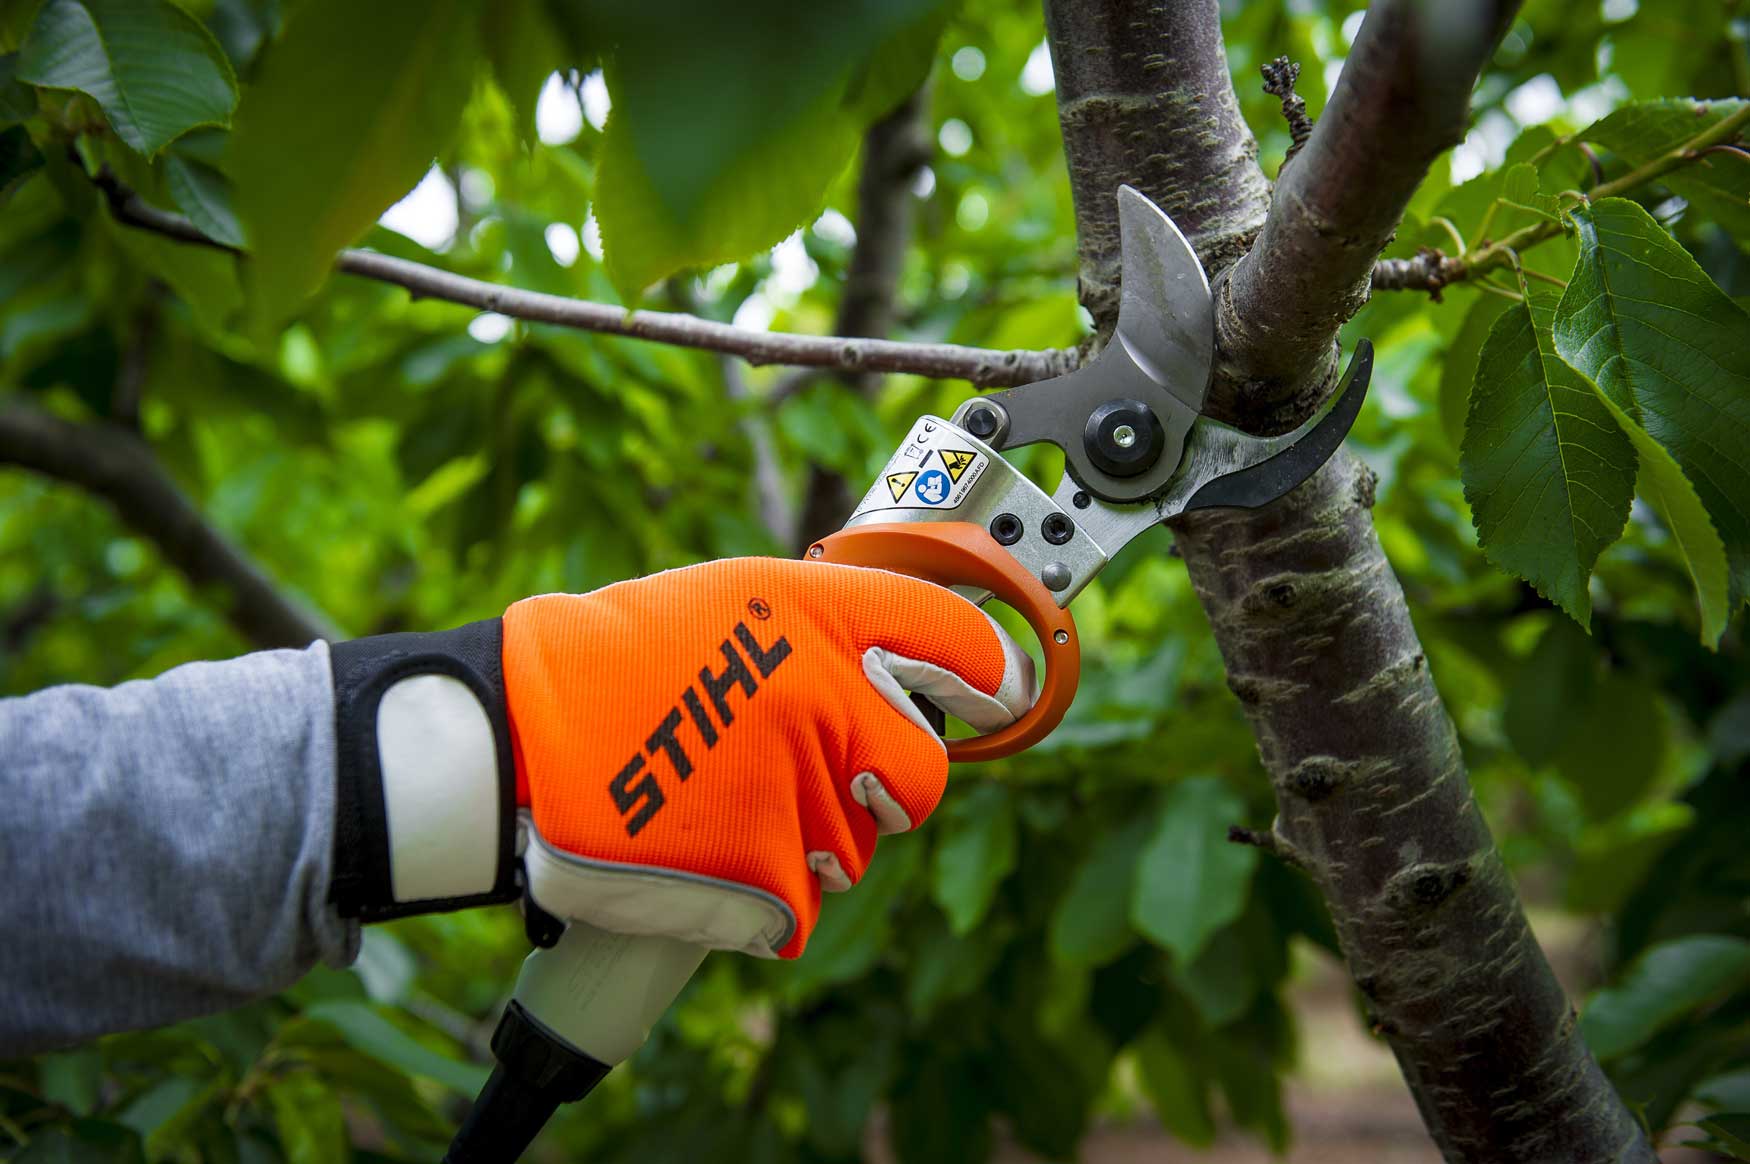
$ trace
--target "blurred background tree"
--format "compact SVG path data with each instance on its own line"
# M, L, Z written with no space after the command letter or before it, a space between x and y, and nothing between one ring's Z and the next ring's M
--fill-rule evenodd
M841 5L320 0L0 0L0 462L0 537L0 692L74 681L111 684L247 649L490 618L513 600L732 554L786 554L838 523L913 416L951 411L967 384L1023 382L1072 365L1103 324L1097 264L1082 266L1063 136L1101 113L1052 51L1037 6L991 0ZM1367 304L1320 301L1300 371L1324 384L1321 326L1377 344L1374 397L1350 442L1372 482L1372 525L1401 584L1481 809L1582 1012L1581 1027L1624 1100L1660 1144L1699 1140L1750 1159L1750 678L1742 636L1750 483L1750 162L1744 151L1750 13L1733 0L1540 0L1494 10L1504 33L1475 90L1467 134L1420 175ZM858 890L829 904L805 960L789 966L715 955L642 1053L537 1144L540 1159L936 1160L1094 1152L1091 1131L1144 1121L1185 1146L1290 1145L1283 1087L1318 1078L1344 1011L1407 1054L1375 982L1294 1013L1341 957L1323 880L1222 836L1276 809L1198 593L1163 530L1131 549L1076 604L1090 670L1069 721L1027 756L959 772L931 828L890 841ZM369 930L359 964L240 1011L0 1068L0 1151L22 1160L435 1158L484 1073L487 1039L527 944L510 909L408 920ZM1227 78L1270 177L1305 136L1291 93L1318 119L1362 35L1363 5L1343 0L1221 3ZM1155 192L1217 273L1254 246L1245 197L1213 206ZM1613 388L1626 365L1658 368L1704 415ZM1089 34L1088 5L1050 6L1059 47ZM1688 317L1666 346L1636 305L1653 298ZM903 348L785 345L783 335L895 338ZM1413 137L1417 111L1400 98L1363 107ZM1579 289L1596 293L1618 321L1591 332ZM1616 287L1627 254L1666 283ZM1196 69L1190 52L1160 63L1163 92ZM1062 463L1033 450L1022 461L1045 481ZM601 333L641 327L692 348ZM814 366L752 368L725 351ZM1194 560L1217 532L1181 531Z

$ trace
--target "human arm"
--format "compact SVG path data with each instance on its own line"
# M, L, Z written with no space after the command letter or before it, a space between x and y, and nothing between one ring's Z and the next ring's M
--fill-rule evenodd
M237 1005L287 987L319 961L345 966L356 954L359 931L328 904L334 825L333 708L328 647L318 642L303 651L273 651L179 667L156 678L107 689L69 684L0 703L0 935L0 1053L24 1054L81 1041L105 1032L159 1025Z
M0 974L0 1050L17 1053L209 1012L284 988L321 958L344 965L356 951L356 922L518 898L528 881L535 900L557 916L772 956L800 954L824 890L849 888L872 858L877 834L913 827L936 805L947 775L945 752L904 693L920 690L984 731L1009 721L1032 702L1031 664L978 610L935 586L875 571L750 558L676 571L582 596L548 595L452 632L384 636L187 667L111 690L70 686L0 703L0 793L13 809L0 825L0 873L12 887L0 905Z

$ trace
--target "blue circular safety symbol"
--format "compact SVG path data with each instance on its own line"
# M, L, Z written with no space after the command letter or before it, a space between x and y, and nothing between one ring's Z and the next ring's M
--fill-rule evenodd
M916 496L925 503L931 505L939 505L947 500L951 487L951 483L947 475L939 470L930 470L921 474L914 489Z

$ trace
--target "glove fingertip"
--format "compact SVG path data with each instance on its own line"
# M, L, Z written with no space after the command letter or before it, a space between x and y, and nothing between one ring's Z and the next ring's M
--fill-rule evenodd
M914 825L908 813L888 791L878 776L868 770L855 776L852 785L852 795L857 803L868 809L875 822L877 835L891 835L909 831Z

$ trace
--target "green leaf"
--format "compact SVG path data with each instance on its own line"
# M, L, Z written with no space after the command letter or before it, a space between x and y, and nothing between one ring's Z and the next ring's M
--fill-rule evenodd
M1512 677L1503 708L1503 727L1510 742L1525 761L1535 767L1551 761L1574 733L1581 710L1589 706L1597 684L1597 648L1579 628L1567 620L1557 619L1547 628L1534 649Z
M145 1159L139 1137L132 1130L121 1125L97 1120L82 1119L65 1126L34 1131L28 1147L21 1153L10 1158L11 1164L142 1164Z
M777 242L818 211L829 184L845 168L864 126L895 106L923 81L948 4L943 0L858 0L854 3L799 5L783 0L728 5L709 0L683 0L663 5L602 5L597 32L613 104L602 147L596 208L609 276L625 301L631 304L648 284L682 268L739 259Z
M312 1071L295 1071L275 1081L266 1091L282 1149L289 1164L330 1164L350 1159L350 1149L341 1106L336 1096Z
M1621 673L1611 673L1598 684L1593 698L1555 759L1558 769L1576 788L1590 818L1606 820L1634 804L1651 785L1661 770L1667 742L1664 718L1659 709L1657 692L1642 682Z
M952 800L937 829L945 830L934 852L932 895L945 912L955 934L967 934L984 917L1002 880L1014 869L1017 852L1017 828L1009 792L998 784L981 784Z
M236 186L236 210L254 258L247 279L257 322L274 324L291 314L324 279L336 254L366 232L381 214L419 181L456 130L475 72L477 0L382 0L362 7L347 0L313 0L295 9L238 108L228 167Z
M0 132L0 206L4 205L22 184L42 168L45 161L24 126L13 126Z
M1636 168L1657 158L1747 107L1744 100L1700 101L1678 99L1640 102L1622 107L1579 133L1581 139L1604 146ZM1704 164L1688 165L1663 175L1659 181L1690 202L1695 210L1714 219L1740 237L1750 234L1750 162L1733 154L1710 154Z
M1673 99L1636 102L1622 106L1579 132L1578 139L1604 146L1632 162L1638 163L1666 153L1743 109L1747 102L1736 98L1716 101Z
M96 1107L102 1071L102 1056L95 1046L63 1053L40 1056L37 1061L38 1081L44 1098L56 1103L79 1115L91 1115Z
M1700 1120L1696 1126L1709 1134L1718 1146L1737 1160L1750 1160L1750 1114L1740 1113L1722 1113Z
M18 53L0 54L0 128L9 127L27 119L36 113L37 105L35 94L26 86L17 80Z
M303 1013L306 1018L333 1026L352 1047L408 1074L433 1079L467 1096L474 1096L487 1079L488 1071L481 1066L445 1057L415 1040L364 1003L333 999L308 1007Z
M790 998L800 998L819 986L846 981L865 973L881 956L890 942L893 908L919 869L925 847L917 836L901 835L882 839L875 858L852 892L829 896L822 905L819 921L809 940L805 956L792 965L783 966L782 984Z
M169 0L45 0L21 49L17 69L17 78L40 86L80 91L98 102L119 137L137 152L150 156L188 130L205 125L229 126L238 88L229 63L214 38L200 22Z
M1211 937L1195 960L1188 964L1176 963L1170 968L1172 978L1210 1028L1219 1028L1242 1015L1259 992L1258 962L1239 924L1222 927Z
M244 244L242 229L237 219L228 182L218 170L201 162L172 154L166 158L164 166L166 185L177 206L208 237L233 248L242 248Z
M1652 945L1631 964L1616 983L1593 994L1580 1016L1582 1031L1593 1052L1601 1059L1612 1059L1634 1049L1671 1024L1700 1007L1750 985L1750 939L1706 933Z
M1672 535L1692 579L1701 613L1701 642L1713 648L1723 634L1733 608L1732 579L1727 550L1697 490L1676 460L1625 412L1598 392L1620 427L1631 438L1641 458L1641 470L1637 479L1637 491L1653 508Z
M1206 1147L1214 1141L1215 1129L1209 1107L1209 1085L1207 1079L1197 1071L1188 1058L1157 1028L1150 1028L1133 1044L1144 1088L1163 1126L1178 1139L1197 1147Z
M1060 964L1088 966L1102 964L1119 955L1135 936L1130 924L1127 888L1134 883L1137 860L1153 831L1154 821L1146 815L1136 815L1122 826L1097 838L1053 910L1049 931L1049 945L1053 956Z
M1217 778L1199 777L1179 782L1162 799L1153 832L1137 866L1130 915L1137 929L1186 963L1194 961L1214 932L1236 919L1244 908L1257 858L1257 849L1228 841L1226 832L1245 815L1245 802L1226 784Z
M896 1158L903 1164L936 1164L941 1161L983 1161L989 1156L991 1144L989 1113L992 1095L966 1063L952 1061L941 1055L925 1054L921 1062L900 1073L899 1081L890 1097L891 1117L891 1140Z
M349 1047L338 1046L300 1050L299 1059L311 1065L325 1082L341 1095L366 1101L400 1133L429 1140L446 1141L454 1130L453 1126L438 1115L409 1078L398 1070Z
M585 65L583 61L575 59L542 0L525 0L516 4L488 6L482 9L481 39L496 82L511 105L516 132L525 144L535 139L535 112L537 99L548 77L554 72Z
M996 1053L990 1060L991 1085L998 1110L1006 1115L1017 1139L1025 1146L1050 1159L1070 1159L1086 1126L1090 1097L1085 1076L1077 1070L1077 1049L1040 1040L1032 1024L1018 1023L998 1027Z
M1595 382L1607 404L1626 414L1682 468L1679 478L1656 466L1654 483L1668 503L1680 510L1685 478L1723 542L1731 573L1727 617L1750 588L1750 317L1715 286L1685 250L1638 205L1623 199L1607 199L1573 212L1582 254L1554 319L1554 342L1563 359ZM1711 611L1698 573L1707 625L1718 625L1717 606Z
M1507 308L1518 306L1499 296L1482 292L1468 310L1458 332L1447 349L1439 386L1439 406L1443 429L1455 450L1462 448L1467 413L1481 351L1495 323Z
M192 246L148 232L110 223L109 229L119 248L143 269L163 280L189 305L202 325L215 331L223 328L242 305L242 293L239 286L235 256L206 247Z
M1628 439L1618 430L1584 378L1557 356L1549 330L1556 312L1556 296L1531 288L1522 276L1523 302L1509 306L1495 323L1480 353L1461 450L1461 473L1482 548L1491 562L1521 577L1584 626L1590 625L1589 577L1601 551L1619 537L1629 514L1634 484L1634 455Z
M120 1122L132 1128L143 1138L147 1155L154 1160L165 1156L182 1140L194 1122L216 1101L222 1098L227 1091L224 1078L214 1078L203 1082L193 1078L173 1075L163 1079L133 1101L119 1116Z

